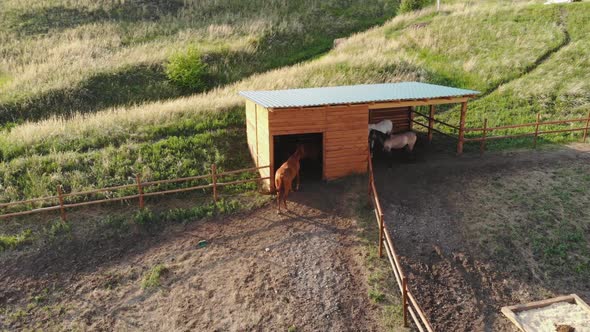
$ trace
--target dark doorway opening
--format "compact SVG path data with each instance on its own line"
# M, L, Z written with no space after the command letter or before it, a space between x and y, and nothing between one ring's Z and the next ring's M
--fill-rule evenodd
M304 144L305 157L300 160L300 173L302 181L315 181L323 179L323 133L312 133L310 134L304 134L282 135L274 136L274 169L277 170L295 151L298 144Z

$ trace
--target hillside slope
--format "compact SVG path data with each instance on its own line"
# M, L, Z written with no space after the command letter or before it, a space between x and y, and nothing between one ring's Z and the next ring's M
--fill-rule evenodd
M207 170L209 162L218 162L228 167L237 167L248 163L243 125L243 100L236 94L241 89L269 89L416 80L480 90L485 96L471 103L468 124L478 126L484 116L491 119L491 125L517 123L533 118L538 111L549 116L562 117L588 113L590 106L589 90L590 74L588 67L590 35L584 18L590 16L590 2L553 6L527 3L499 2L457 3L443 7L440 13L430 9L396 17L381 26L353 36L337 48L322 57L296 65L253 75L241 81L205 93L173 100L118 108L89 115L78 114L68 119L56 118L19 125L5 132L0 139L0 178L6 191L0 195L0 201L44 194L57 183L64 183L76 190L127 181L134 172L141 171L148 179L199 174ZM441 115L453 121L457 112L450 108Z
M108 107L179 97L233 82L251 74L295 63L321 54L331 47L333 39L366 29L395 15L398 0L351 1L347 2L302 0L292 1L260 0L247 1L225 0L141 0L115 1L65 0L31 1L10 0L0 2L0 123L43 119L53 115L67 115L92 112ZM165 68L167 60L178 54L183 54L188 47L197 49L208 68L202 87L185 88L168 79Z

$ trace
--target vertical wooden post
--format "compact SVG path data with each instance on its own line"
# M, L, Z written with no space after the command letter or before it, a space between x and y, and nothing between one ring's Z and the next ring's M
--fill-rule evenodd
M384 217L382 213L380 213L379 218L379 222L380 224L379 229L379 256L380 258L383 256L383 252L384 232Z
M213 196L214 202L217 202L218 197L217 190L217 177L216 164L212 164L211 167L212 178L213 190Z
M588 114L588 119L587 117L585 132L584 130L583 142L586 143L586 138L587 140L590 124L590 111Z
M58 185L57 188L59 202L60 206L60 211L62 223L67 221L66 211L65 213L63 194L62 189L62 185Z
M415 112L415 107L410 107L409 122L409 128L412 132L414 123L413 122L415 115L414 110Z
M428 132L428 142L430 143L432 142L433 134L434 121L435 109L435 105L430 105L429 119Z
M404 327L408 327L408 305L407 284L407 280L406 278L402 276L402 291L403 309L403 313Z
M463 153L464 140L464 136L465 132L464 132L466 117L467 106L467 102L463 102L462 104L460 117L459 136L459 141L457 147L457 154L460 155Z
M484 119L483 129L482 136L482 140L480 143L480 153L483 154L485 150L486 143L487 129L487 119L488 118Z
M536 125L535 127L534 144L535 149L537 145L537 140L539 129L540 117L540 113L537 113Z
M139 198L139 205L140 209L143 209L144 207L144 203L143 190L141 182L141 178L139 174L136 174L136 180L138 188Z

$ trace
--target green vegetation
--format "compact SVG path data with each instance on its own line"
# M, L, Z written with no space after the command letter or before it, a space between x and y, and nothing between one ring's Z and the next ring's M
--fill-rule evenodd
M202 56L196 47L190 47L186 53L181 53L173 54L166 65L165 71L168 78L173 82L181 86L181 87L195 91L201 91L205 89L206 85L207 67L201 58Z
M0 252L9 249L14 249L20 246L25 245L31 243L33 238L31 230L25 230L20 233L15 235L8 235L0 234Z
M399 11L401 13L406 13L424 8L425 7L432 3L432 1L426 0L401 0Z
M312 58L328 50L334 38L345 36L383 22L394 15L397 2L393 0L352 1L345 3L333 0L319 2L308 0L287 1L265 0L241 1L234 0L110 1L71 0L34 1L8 0L0 3L0 53L3 59L0 69L0 83L3 89L0 95L0 123L48 118L53 115L71 115L79 113L90 113L109 107L177 97L236 81L249 75ZM209 68L207 84L189 85L182 81L178 87L178 75L166 75L165 64L176 60L179 54L185 54L198 47L202 62Z
M366 204L366 192L361 192L355 200L358 204L355 209L357 220L361 230L361 238L366 252L365 257L365 265L368 272L368 286L369 284L368 297L379 307L379 312L378 321L385 331L404 331L409 329L403 329L403 309L401 301L401 296L392 270L386 258L380 258L378 254L378 242L379 234L372 207Z
M145 275L141 283L141 289L152 289L161 286L161 279L165 274L169 272L169 270L165 265L159 264L150 269Z
M537 167L494 178L485 177L463 193L465 199L471 206L462 210L465 214L464 219L469 220L466 238L479 239L478 248L510 271L517 273L529 273L541 280L571 280L586 281L590 276L590 239L588 235L590 228L590 212L588 208L590 200L590 166L583 161L565 164Z
M268 8L276 14L263 22L278 22L284 11L322 14L342 18L344 27L334 27L335 20L313 20L314 15L290 17L283 30L261 30L270 34L261 37L258 32L246 33L250 18L240 17L240 33L225 35L221 39L227 42L241 40L234 45L254 44L255 63L235 62L242 72L215 82L224 82L224 86L187 97L129 106L88 114L82 109L75 110L68 118L54 118L41 121L7 125L0 138L0 177L4 191L0 192L0 202L50 194L58 183L74 191L125 183L139 172L148 180L205 174L213 161L224 170L251 166L245 143L243 101L237 94L238 90L301 87L411 80L424 81L480 90L484 95L470 104L467 126L479 127L484 117L489 119L489 126L533 121L538 111L547 119L574 117L587 114L590 107L588 78L588 26L583 19L590 10L590 2L553 6L547 6L525 2L472 2L454 1L437 12L431 7L399 16L378 27L353 36L322 57L296 56L299 52L317 47L327 51L333 37L376 22L385 18L369 20L377 8L394 8L394 3L376 1L370 6L354 2L350 7L325 2L301 9L302 4L274 4ZM171 89L183 89L166 77L163 68L172 54L186 54L187 45L198 48L208 73L214 77L228 68L210 61L230 61L199 42L183 43L184 47L171 47L169 36L160 31L162 20L150 23L156 34L152 42L126 43L126 47L166 45L166 54L143 69L156 67ZM258 73L285 64L273 62L292 57L314 59L297 65ZM444 121L457 122L457 109L440 107L439 115ZM543 142L563 142L580 137L566 134L543 137ZM530 139L499 142L496 147L514 146ZM10 86L17 90L13 71L2 69L11 76ZM63 33L71 28L53 27L49 31ZM174 23L170 30L184 31ZM242 15L259 15L245 10ZM326 36L315 32L330 30Z

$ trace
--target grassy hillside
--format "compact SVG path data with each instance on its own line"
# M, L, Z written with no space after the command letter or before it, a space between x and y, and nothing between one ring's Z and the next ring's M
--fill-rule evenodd
M135 0L122 1L56 0L34 1L9 0L0 2L0 123L42 119L50 116L92 112L108 107L171 98L198 92L235 81L253 73L291 64L320 54L330 48L334 39L385 21L395 14L397 0L350 1L343 5L340 1L317 1L309 0L287 1L261 0L248 1L226 0ZM176 54L183 53L190 47L197 49L208 67L204 85L201 89L186 89L170 81L165 73L165 63Z
M203 93L171 100L116 108L91 114L74 114L69 119L55 118L21 124L6 130L0 138L0 179L5 190L0 193L0 201L44 194L57 183L65 183L75 190L112 183L126 182L133 172L141 171L151 178L190 175L206 170L209 162L221 162L223 167L247 164L243 118L243 100L236 94L239 89L267 89L413 80L437 83L480 90L485 95L470 104L469 125L478 126L483 116L491 119L491 125L517 123L533 118L538 111L554 118L587 113L590 107L587 62L590 57L588 26L583 19L590 14L590 3L585 2L556 6L547 6L531 3L499 2L466 3L457 2L443 7L441 13L430 9L399 16L381 26L353 36L337 48L316 59L292 66L252 75L240 81ZM456 110L450 109L441 116L456 121Z

